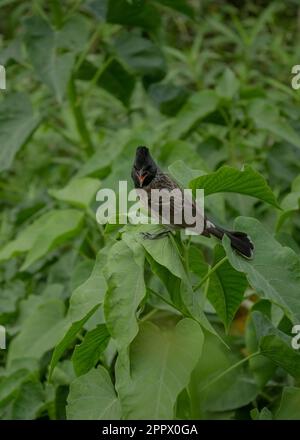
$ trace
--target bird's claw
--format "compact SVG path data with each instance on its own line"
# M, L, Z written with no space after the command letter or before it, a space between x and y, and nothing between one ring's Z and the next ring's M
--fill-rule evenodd
M141 236L142 235L144 239L154 240L155 239L162 238L169 234L170 231L164 231L157 233L141 232Z
M152 234L148 232L141 232L142 237L145 239L150 239L150 240L154 239L156 234Z

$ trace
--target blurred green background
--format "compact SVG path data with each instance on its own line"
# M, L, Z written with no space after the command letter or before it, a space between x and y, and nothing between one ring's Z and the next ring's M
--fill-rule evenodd
M220 418L239 419L262 418L300 418L300 354L290 346L291 327L300 315L300 306L295 293L299 287L300 222L299 217L300 181L300 92L291 88L292 66L300 63L300 7L297 1L96 0L88 1L0 0L0 64L6 67L7 90L0 90L0 283L0 324L6 327L7 350L0 350L0 417L4 419L65 418ZM240 170L246 164L263 177L270 189L255 176L246 182L246 190L227 194L220 189L206 199L206 214L221 225L231 228L237 215L255 218L259 223L251 224L261 252L259 266L243 265L226 249L230 263L204 290L198 315L186 306L187 295L178 281L188 275L196 285L212 265L226 255L214 242L197 237L188 242L177 238L185 264L175 258L172 240L162 256L157 248L134 244L134 229L127 227L121 240L121 226L102 226L96 223L96 193L99 188L117 188L119 180L129 180L136 146L147 145L163 168L168 169L183 184L199 175L210 174L225 164ZM237 362L256 352L259 346L265 351L213 383L217 376ZM159 356L171 346L164 370ZM129 362L134 373L126 377ZM161 380L162 396L155 385ZM206 338L201 357L203 330ZM51 358L53 374L49 377ZM247 229L250 223L240 223Z

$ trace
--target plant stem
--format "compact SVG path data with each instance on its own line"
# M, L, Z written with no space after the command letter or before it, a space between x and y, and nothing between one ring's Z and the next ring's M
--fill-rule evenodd
M149 288L148 289L149 291L159 298L164 302L179 312L182 316L187 317L194 320L196 322L201 326L202 326L202 323L188 312L183 311L182 309L178 307L174 304L166 299L161 295L153 290Z
M151 289L147 289L150 291L164 302L173 308L178 311L183 315L184 315L183 311L179 308L176 306L171 302L164 298L163 296Z
M140 321L143 322L147 320L157 313L158 311L158 309L152 309L152 310L141 318Z
M75 82L73 76L69 82L69 99L72 111L74 116L77 129L81 139L90 156L94 151L93 145L88 131L82 111L82 109L77 100L77 94Z
M258 352L253 353L246 357L242 359L227 369L207 383L200 389L200 392L206 389L216 382L231 371L238 367L252 358L260 354L260 351L256 351Z
M207 280L220 266L228 260L228 258L229 257L225 256L214 266L210 269L201 281L200 283L195 286L193 290L195 291L199 289Z
M90 81L87 91L78 99L78 103L81 104L81 102L89 96L92 92L94 88L94 87L101 76L102 74L107 68L111 63L113 59L113 57L109 57L105 62L103 62L97 70L95 74L91 80Z
M101 30L101 26L97 26L96 29L92 35L85 49L80 56L75 66L74 71L76 72L80 67L84 61L91 48L97 39L99 35Z

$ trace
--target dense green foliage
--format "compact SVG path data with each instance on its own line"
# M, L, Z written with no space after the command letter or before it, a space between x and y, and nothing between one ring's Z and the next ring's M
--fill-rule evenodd
M300 180L300 92L291 88L291 67L300 63L299 7L296 1L268 1L106 0L34 0L1 0L0 5L0 63L6 67L7 90L0 92L0 192L1 196L0 231L0 323L7 331L7 350L0 350L0 417L4 419L64 418L115 419L209 419L300 419L300 351L292 348L292 326L300 323L300 225L299 218ZM250 262L234 253L225 237L222 244L206 237L177 235L151 241L143 239L140 233L158 226L100 225L96 222L96 192L100 187L117 189L119 180L130 180L131 165L137 145L148 145L157 161L185 187L205 189L206 215L221 225L249 233L255 244L255 258Z

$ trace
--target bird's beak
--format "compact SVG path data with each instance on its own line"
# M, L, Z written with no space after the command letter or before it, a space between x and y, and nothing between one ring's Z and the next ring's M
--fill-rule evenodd
M146 174L142 175L141 172L138 172L137 175L138 181L139 179L140 187L142 187L144 181L146 176Z

